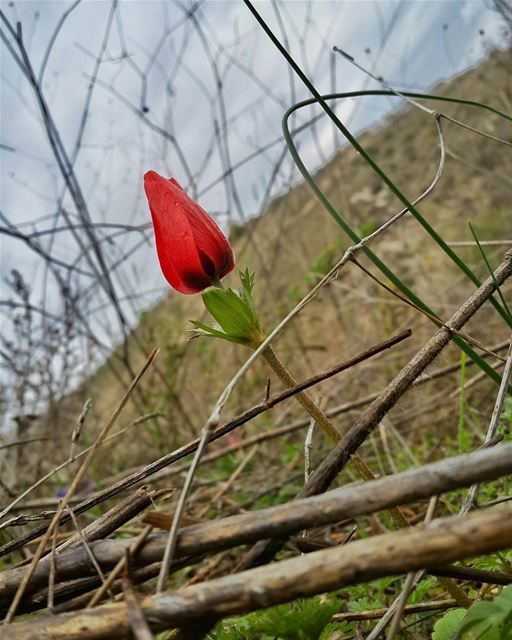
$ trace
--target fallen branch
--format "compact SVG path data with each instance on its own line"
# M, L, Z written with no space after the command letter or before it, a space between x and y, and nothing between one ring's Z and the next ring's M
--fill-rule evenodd
M464 326L469 320L493 294L512 274L512 250L505 253L505 258L495 271L434 334L419 351L395 377L377 399L373 401L356 421L340 442L330 452L312 475L299 493L298 498L314 495L326 491L334 479L343 469L350 458L359 448L384 417L397 403L415 381L450 342L452 338L450 327L458 330ZM259 543L246 555L239 567L243 569L269 562L281 547L282 541L271 540Z
M405 529L265 566L187 587L171 594L165 593L145 598L140 604L145 618L153 631L173 628L199 621L236 615L336 589L347 585L360 583L391 575L397 575L422 568L442 565L476 555L497 551L512 545L512 505L501 506L463 516L437 520L428 525L412 529ZM113 640L126 637L130 631L126 604L111 604L76 613L48 616L11 624L9 628L10 640L32 640L39 637L48 640Z
M179 557L199 555L230 548L273 536L281 538L305 529L350 519L389 507L419 500L480 481L491 480L512 473L512 443L505 443L489 449L451 458L362 484L356 483L316 496L260 510L180 529L177 550ZM57 580L68 580L95 573L84 549L79 548L56 555ZM118 562L133 543L133 539L109 539L90 543L96 559L102 569L110 568ZM144 566L161 560L167 536L158 535L150 538L132 560L134 566ZM20 567L0 572L0 607L5 606L18 587L26 568ZM50 566L49 555L39 563L27 587L28 594L47 584Z
M210 442L223 436L249 421L297 393L309 388L322 381L342 371L350 368L388 349L407 338L411 335L410 331L406 331L381 343L360 354L353 357L320 374L316 375L281 393L252 407L235 418L223 424L213 431L210 437ZM117 495L121 492L139 483L160 470L192 453L197 449L199 442L199 437L187 444L157 460L107 488L84 500L73 509L74 513L78 515ZM0 547L0 557L22 547L28 542L45 533L48 525L40 525L19 538ZM61 524L69 520L69 514L63 514L60 518Z

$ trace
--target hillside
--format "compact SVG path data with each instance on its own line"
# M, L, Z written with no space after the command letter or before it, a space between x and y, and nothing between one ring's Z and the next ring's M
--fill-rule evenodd
M127 353L134 371L154 345L162 350L155 366L122 415L125 423L147 414L160 414L137 428L137 436L104 453L113 474L142 463L197 434L227 381L249 354L241 346L204 339L188 341L189 319L205 319L200 296L183 296L170 291L167 297L143 315L130 343L120 346L114 355L74 393L55 404L45 418L30 426L28 435L46 435L51 441L40 443L34 474L49 468L67 452L71 434L86 397L92 399L84 437L89 442L118 401L131 378L124 361ZM281 335L275 347L297 379L302 379L368 347L409 325L415 330L413 338L375 364L370 361L351 374L319 385L318 392L327 406L337 405L380 390L407 355L414 352L431 331L431 322L389 294L353 265L349 265ZM267 328L271 328L341 256L350 243L306 185L301 183L271 202L262 215L232 229L231 237L240 270L247 267L256 273L256 298ZM510 237L510 203L512 160L509 148L445 121L446 166L434 191L420 206L421 212L447 241L469 241L472 237L467 223L471 221L481 240ZM446 317L472 288L410 215L371 247L421 298ZM359 139L379 164L412 200L420 194L434 177L439 159L439 142L433 117L403 103L399 110L378 127L363 134ZM323 190L356 231L366 235L400 209L400 204L352 149L345 146L314 176ZM474 100L508 111L512 102L511 51L494 51L482 65L433 89L432 93ZM446 380L417 394L412 392L391 415L400 429L420 434L422 427L455 434L456 422L448 409L457 409L457 376L451 376L450 389L455 392L450 404L436 409L438 396L446 393ZM510 122L479 109L437 102L434 107L494 136L512 140ZM233 392L226 415L250 406L262 396L267 375L265 368L257 362ZM506 329L493 312L485 309L470 331L487 345L506 339ZM276 410L245 428L251 432L282 424L302 414L289 402L285 409ZM488 409L495 386L485 380L473 390L470 401L475 410ZM485 266L476 248L458 246L456 250L481 278L486 276ZM458 361L457 349L447 350L437 366ZM491 246L486 250L492 264L498 260L505 248ZM366 258L360 256L361 264L375 272ZM226 280L236 286L236 273ZM25 455L20 463L27 472Z
M127 411L134 419L144 411L158 411L166 415L147 429L139 429L137 451L113 451L118 468L146 460L154 454L155 434L160 432L162 449L198 431L227 380L248 355L242 347L205 340L188 341L189 319L200 319L203 314L200 296L181 296L170 291L168 297L143 315L135 334L142 349L128 344L134 363L139 363L154 344L161 349L157 371L144 384L144 397ZM379 389L396 366L394 360L414 351L431 329L430 323L371 282L353 266L347 266L339 277L300 316L278 341L278 350L299 380L387 336L395 328L413 324L415 337L388 359L389 373L370 364L361 367L356 379L324 384L320 393L336 404ZM232 238L239 268L248 267L256 272L256 294L267 327L272 327L328 268L350 243L305 185L301 184L271 202L261 216L233 229ZM510 200L512 157L507 147L449 123L444 123L447 158L445 169L433 194L419 208L446 241L471 241L468 221L472 222L481 240L498 239L510 229ZM439 156L439 145L433 118L407 105L377 128L363 134L360 141L411 199L423 191L435 174ZM395 270L428 303L447 314L471 288L412 217L406 218L373 246L374 251ZM318 183L355 230L367 234L399 209L399 204L352 149L345 146L315 175ZM495 51L481 66L435 88L431 92L484 102L507 111L512 103L512 85L509 70L511 51ZM89 421L91 432L115 404L123 389L106 364L84 384L80 392L59 407L58 424L52 419L52 434L57 431L66 442L84 398L94 399ZM510 123L497 116L474 108L435 103L435 107L495 136L511 140ZM229 412L245 407L261 396L266 373L256 364L232 396ZM474 330L487 343L500 341L506 334L491 311L486 322L479 321ZM475 248L462 247L455 249L482 277L487 272ZM412 431L421 428L423 411L418 405L415 418L406 425ZM503 247L488 248L491 263L503 253ZM417 399L412 396L400 410L408 416ZM475 403L490 390L485 385L479 388ZM457 357L454 349L439 365L451 362ZM433 419L443 430L454 425L443 425L441 415ZM236 275L226 281L236 284Z
M78 420L83 422L79 448L92 443L120 401L134 374L154 346L161 352L130 400L115 427L127 430L100 449L76 493L90 496L197 436L226 384L250 354L243 346L205 338L189 340L190 318L209 322L199 295L184 296L172 292L144 314L130 336L78 390L54 402L47 413L24 426L23 436L47 438L32 449L9 454L17 476L6 485L21 490L68 457L71 437ZM419 564L400 564L401 557L415 557L420 534L408 527L426 519L427 504L436 504L435 518L459 514L464 482L412 498L403 482L404 499L371 508L305 530L301 525L277 557L281 560L323 548L352 546L398 525L409 548L407 553L394 543L382 547L379 560L385 567L389 555L396 564L375 573L347 565L356 577L335 593L288 607L233 623L207 637L216 640L245 637L260 640L277 637L281 618L290 626L310 623L323 607L326 620L345 621L322 639L347 640L370 630L373 618L357 617L361 611L386 609L401 590L400 576L423 567L427 573L409 603L443 600L436 618L415 614L413 631L399 635L406 640L428 637L444 610L498 594L494 586L512 583L512 557L509 550L460 563L476 553L449 554L458 544L444 543L443 569L436 573L436 530L425 544L435 556ZM306 379L410 328L413 336L389 350L315 386L309 393L330 416L340 432L345 434L365 408L435 332L432 321L398 296L397 285L360 252L286 328L272 346L297 380ZM423 103L454 119L441 118L446 163L432 192L417 209L482 281L489 271L470 233L470 221L494 269L512 243L512 122L484 109L430 100ZM443 459L440 477L449 477L451 457L481 447L499 388L451 342L392 409L375 418L374 431L358 450L363 461L343 469L331 484L347 485L366 462L372 475L383 478ZM255 300L266 330L271 330L328 271L352 244L305 183L301 182L270 202L262 214L230 229L238 267L256 273ZM208 447L212 456L199 470L186 510L191 524L288 502L304 486L304 437L310 418L294 400L287 399ZM409 213L370 246L373 252L443 319L448 319L476 289ZM392 97L398 108L385 122L357 137L376 163L414 201L433 181L441 156L435 116ZM313 176L320 188L359 236L368 235L400 210L401 204L351 147L344 146ZM434 88L431 93L481 102L512 115L512 50L494 51L480 66ZM239 546L252 539L213 548L214 555L187 554L172 577L175 587L200 583L239 571ZM501 373L511 329L488 303L463 327L476 350ZM256 362L235 388L221 416L227 420L283 388L263 362ZM328 580L310 588L295 585L286 573L288 593L268 601L251 592L242 604L213 611L223 617L333 590ZM22 511L54 508L78 466L71 463L31 494ZM83 581L86 562L55 597L64 607L83 608L98 576ZM485 507L510 498L509 481L504 473L488 473L480 495ZM478 539L478 521L501 529L492 508L477 510L475 528L466 532L466 518L454 519L455 540ZM150 489L181 487L187 464L165 468L146 480ZM120 542L115 533L134 538L142 529L142 521L129 518L129 525L110 529L95 542ZM316 429L312 446L312 468L322 465L332 445ZM42 590L23 603L27 611L47 607L47 593ZM26 530L3 529L0 536L3 551ZM512 412L507 404L499 438L509 438ZM82 516L88 523L115 503L109 500ZM142 583L157 576L154 557L142 579ZM500 291L509 305L512 298L510 281ZM162 630L169 627L154 616L150 623ZM226 279L226 285L238 286L236 272ZM256 628L255 635L241 636L242 629ZM482 549L479 553L506 548L505 544ZM88 397L91 408L79 418ZM323 566L313 577L328 575ZM116 562L103 558L109 570ZM441 494L438 504L427 498ZM152 610L149 597L142 605Z

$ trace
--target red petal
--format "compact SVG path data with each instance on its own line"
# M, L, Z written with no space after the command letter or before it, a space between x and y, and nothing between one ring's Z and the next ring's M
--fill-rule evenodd
M169 197L169 192L164 180L158 174L152 173L145 176L145 189L151 211L155 234L157 252L163 274L171 286L182 293L188 294L197 293L211 284L210 278L206 277L198 252L187 214L183 207L175 204L173 199Z
M211 285L215 280L221 278L232 270L234 266L233 252L229 243L218 226L199 205L190 198L175 179L166 180L153 171L149 171L144 178L145 189L153 219L158 255L164 275L172 287L183 293L196 293Z
M229 273L234 267L234 258L232 249L228 241L219 227L216 223L206 212L201 206L190 198L175 179L168 180L170 189L187 211L199 252L207 256L214 263L216 277L220 279Z

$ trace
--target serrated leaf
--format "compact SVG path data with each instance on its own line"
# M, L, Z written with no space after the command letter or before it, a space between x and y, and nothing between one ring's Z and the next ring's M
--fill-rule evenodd
M202 293L202 299L207 309L224 332L225 336L215 336L220 337L230 336L231 341L246 344L254 347L260 344L263 337L258 318L252 302L251 295L253 281L247 270L245 274L241 274L242 282L242 287L237 291L230 289L211 288ZM209 335L215 335L212 331L208 331Z
M478 602L471 606L459 631L457 638L461 638L484 640L499 640L500 635L500 631L503 627L507 612L506 608L500 607L499 597L491 602Z
M199 336L204 337L214 337L223 339L232 342L241 344L245 344L246 341L229 335L224 332L217 329L204 324L198 321L189 321L194 325L195 329L193 331L194 335L191 337L195 337Z
M246 619L248 624L246 628L249 637L259 636L274 638L281 640L318 640L324 628L329 623L332 616L339 608L339 604L335 600L324 602L319 597L303 600L299 600L289 604L279 605L263 611L250 614Z
M255 314L255 310L252 297L252 292L254 287L255 281L255 274L249 272L247 267L244 272L240 272L241 286L239 290L240 296L252 309Z
M460 608L448 610L442 618L435 623L432 636L432 640L453 640L460 626L460 625L466 614L466 609Z

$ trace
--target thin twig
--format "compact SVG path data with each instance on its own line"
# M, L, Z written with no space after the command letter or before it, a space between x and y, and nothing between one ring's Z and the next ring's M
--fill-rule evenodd
M499 360L505 362L506 360L494 352L491 351L479 341L466 333L456 329L434 316L434 315L423 309L394 290L381 280L354 258L353 261L356 266L381 287L400 300L409 306L427 317L439 326L443 326L449 330L454 334L462 338L472 345L477 347L489 355L494 357Z
M197 467L198 467L203 453L206 448L212 432L217 425L216 419L212 416L204 427L188 473L176 507L173 520L169 532L167 543L165 549L160 572L157 583L156 592L160 593L165 590L167 583L169 571L172 561L177 541L177 535L187 498L191 488Z
M150 629L133 588L130 572L130 557L128 549L125 558L125 571L122 580L122 588L127 609L128 620L135 640L153 640L154 637Z
M379 619L389 610L384 608L358 612L351 612L335 614L331 620L338 623L345 622L362 621ZM410 615L435 610L442 610L450 608L457 607L458 605L456 600L451 599L449 600L441 600L410 605L406 606L403 611L403 615Z
M36 437L23 439L8 443L0 445L0 450L2 450L31 443L49 440L49 437L43 436L39 437Z
M83 546L94 568L102 583L102 585L106 583L105 576L91 549L90 545L85 537L76 517L72 510L73 509L68 509L69 514ZM58 529L55 527L55 531Z
M426 572L422 571L417 573L413 572L408 573L401 593L389 608L387 613L383 616L380 624L380 628L378 633L375 628L367 638L369 640L372 636L376 638L392 615L393 617L387 640L393 640L399 630L401 618L408 598L414 587ZM433 496L430 500L424 522L426 524L430 522L434 516L438 501L438 496Z
M306 436L304 444L304 472L305 482L307 482L309 478L311 471L311 455L313 443L313 436L315 428L315 423L314 419L311 419Z
M144 374L150 366L158 354L158 349L154 349L148 357L142 368L133 381L120 402L103 428L81 466L75 475L70 485L68 492L61 502L57 511L40 542L38 547L33 555L32 560L16 593L11 604L4 621L6 623L10 622L15 614L29 580L43 554L44 550L53 531L58 525L61 516L64 512L79 483L85 474L97 451L104 441L109 431L127 403L131 394Z
M500 385L489 425L483 445L489 444L495 438L500 419L503 409L509 383L512 378L512 336L511 336L508 354ZM470 489L463 503L460 513L464 514L477 505L480 484L475 484Z
M351 585L427 567L442 565L476 555L494 552L509 546L512 535L512 505L495 507L472 513L463 518L455 517L439 519L426 526L404 529L271 564L187 587L170 594L162 593L147 597L140 604L145 617L150 623L153 631L179 627L195 622L236 615ZM124 638L130 631L126 605L112 604L95 609L44 617L14 624L10 628L10 640L25 640L35 629L48 640L54 640L66 632L79 631L81 640L89 640L100 637L106 640Z
M59 529L55 528L52 536L52 540L50 562L49 580L48 585L48 591L47 606L50 613L54 613L54 594L56 571L56 546L57 540L58 530Z
M85 402L77 420L77 422L73 431L71 439L71 443L69 457L70 460L74 461L75 457L75 451L76 445L81 435L84 423L88 413L92 405L92 399L88 398Z
M87 605L87 609L94 607L104 596L108 589L124 569L126 560L126 553L119 560L103 584L95 593ZM134 558L154 528L149 524L143 530L128 550L130 558Z

